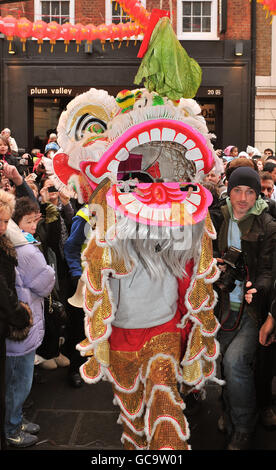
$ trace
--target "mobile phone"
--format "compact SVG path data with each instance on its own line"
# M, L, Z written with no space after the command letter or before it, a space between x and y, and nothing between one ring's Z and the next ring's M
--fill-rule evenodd
M57 188L56 190L55 186L51 186L47 188L49 193L56 192L57 192Z

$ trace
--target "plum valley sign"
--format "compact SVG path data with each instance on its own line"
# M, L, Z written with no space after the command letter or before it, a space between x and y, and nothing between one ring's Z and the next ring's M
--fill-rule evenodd
M92 87L86 86L59 86L53 85L55 86L28 86L28 96L35 97L62 97L60 96L74 97L89 90ZM209 87L203 86L199 88L197 93L197 97L204 98L202 97L217 98L223 98L223 87ZM111 94L116 94L121 88L112 86L110 87L102 87L105 89Z
M89 90L91 88L90 87L68 86L58 86L54 85L56 86L29 86L28 89L28 96L36 97L40 97L42 96L46 97L69 96L73 96L72 97L85 92Z

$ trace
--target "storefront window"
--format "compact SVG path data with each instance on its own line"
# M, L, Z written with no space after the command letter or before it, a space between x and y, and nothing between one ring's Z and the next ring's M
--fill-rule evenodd
M178 0L177 5L177 32L179 39L218 39L217 34L217 0L200 0L202 1L194 0L188 1Z
M56 21L57 23L62 24L69 22L74 23L74 0L61 0L57 1L47 0L35 0L34 4L35 8L35 19L40 19L48 23L52 21Z
M127 14L123 9L116 1L112 1L112 23L116 24L121 23L123 23L131 21L130 17Z

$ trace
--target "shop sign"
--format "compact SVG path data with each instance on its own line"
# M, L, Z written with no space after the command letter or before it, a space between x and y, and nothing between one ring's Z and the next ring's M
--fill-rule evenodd
M205 86L200 86L197 93L197 97L201 98L205 97L212 98L219 98L223 97L223 87L216 86L218 87L212 86L207 87Z
M69 96L73 96L72 97L87 91L91 88L89 87L64 86L29 86L28 89L28 96L36 97L40 97L42 96L46 97Z

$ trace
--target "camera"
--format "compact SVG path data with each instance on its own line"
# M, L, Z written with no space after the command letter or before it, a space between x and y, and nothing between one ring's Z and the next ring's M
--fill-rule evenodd
M57 188L56 190L55 186L52 186L48 187L48 192L50 193L57 192Z
M3 161L0 161L0 170L3 170L4 169L4 165Z
M247 272L244 257L242 251L236 248L231 246L224 255L222 259L226 265L226 269L225 272L222 272L219 279L217 283L218 287L223 291L232 292L236 286L235 281L245 281Z
M62 324L66 323L67 319L67 316L65 308L63 304L59 301L54 299L55 300L52 300L49 306L49 314L53 314L55 315L55 319L61 324Z

